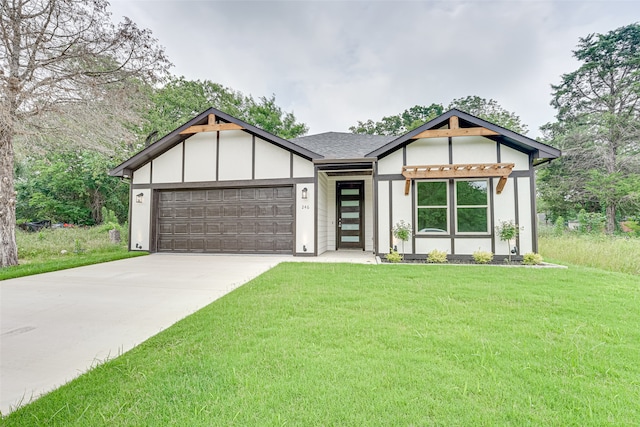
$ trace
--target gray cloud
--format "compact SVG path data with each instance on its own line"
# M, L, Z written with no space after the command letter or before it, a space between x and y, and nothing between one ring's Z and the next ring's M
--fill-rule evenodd
M175 64L174 73L192 79L208 79L257 97L275 94L279 104L310 126L312 134L330 130L345 131L358 120L375 119L398 112L417 104L448 103L455 98L472 95L495 99L506 108L517 113L530 128L530 136L539 136L538 127L553 119L554 111L549 105L552 83L558 83L561 75L576 68L577 64L570 55L580 38L594 32L603 33L633 22L640 14L640 3L631 1L424 1L231 1L190 1L112 0L114 20L126 15L141 26L151 29Z

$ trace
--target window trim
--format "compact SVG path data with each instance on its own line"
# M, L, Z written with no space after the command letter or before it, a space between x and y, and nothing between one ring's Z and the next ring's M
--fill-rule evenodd
M415 233L416 235L437 236L451 236L450 211L450 185L451 187L450 179L426 179L424 180L415 180L416 185L415 198L416 229ZM419 190L417 185L422 182L441 182L445 183L446 189L446 204L434 206L420 205L418 203L418 197ZM419 211L421 209L446 209L446 218L447 226L446 233L432 231L430 232L422 232L418 231Z
M473 235L484 236L491 235L491 221L490 223L491 214L490 197L489 192L493 190L489 178L469 178L467 179L453 179L454 203L454 212L455 222L454 227L456 235ZM486 183L487 192L486 197L486 205L458 205L457 196L457 182L473 182L477 182L482 181ZM486 208L487 230L479 232L467 231L461 233L458 229L458 208Z
M414 195L416 221L414 235L419 236L491 236L492 232L491 227L491 217L492 213L491 198L489 192L493 190L490 178L465 178L463 179L430 179L414 180L416 186L415 197ZM472 182L482 181L486 183L487 189L487 197L485 205L458 205L457 198L457 187L456 183L461 181ZM460 232L458 229L458 208L485 208L487 217L487 230L479 232ZM418 204L418 185L422 182L442 182L446 183L446 196L447 204L442 206L427 206ZM420 208L446 209L446 216L447 226L446 233L438 232L422 232L418 231L419 213ZM453 216L454 225L451 224L451 209L454 209ZM449 197L453 191L453 199Z

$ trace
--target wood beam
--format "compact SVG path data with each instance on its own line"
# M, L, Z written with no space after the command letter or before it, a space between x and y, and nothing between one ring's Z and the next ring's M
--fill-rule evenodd
M443 129L434 129L426 130L412 137L412 139L432 138L443 137L470 136L487 136L500 135L496 132L483 127L473 127L471 128Z
M407 195L409 194L411 181L410 179L406 179L405 184L405 195Z
M505 176L501 176L499 181L496 187L496 192L497 194L501 194L507 182L507 177Z
M216 118L215 114L209 114L208 117L208 124L210 125L214 125L216 122Z
M459 120L457 116L451 116L449 120L449 129L459 129Z
M508 177L513 169L515 163L495 163L491 164L458 164L436 165L414 166L403 166L402 170L402 174L407 180L416 179L460 178L497 177Z
M239 130L243 129L243 127L234 123L221 123L217 124L213 124L201 125L194 125L184 130L179 134L193 134L203 132L208 132L230 130Z

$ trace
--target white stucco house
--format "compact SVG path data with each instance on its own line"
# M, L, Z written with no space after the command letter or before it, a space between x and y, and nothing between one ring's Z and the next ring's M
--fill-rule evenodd
M495 227L501 221L515 221L521 229L516 246L518 255L537 251L537 240L534 167L560 156L559 150L458 110L452 110L401 136L378 136L331 132L285 140L211 107L110 171L110 175L130 179L130 249L157 252L194 253L252 253L315 256L327 251L361 250L383 255L399 243L393 237L392 226L402 220L412 225L413 234L404 247L407 258L421 258L434 249L446 251L451 258L468 257L475 251L482 250L506 255L510 248L496 236Z

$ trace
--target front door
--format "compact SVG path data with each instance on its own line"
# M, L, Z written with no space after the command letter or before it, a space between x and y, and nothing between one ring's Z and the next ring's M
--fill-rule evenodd
M337 229L336 233L337 239L337 249L353 248L364 249L364 233L363 229L364 205L364 181L338 181L336 190L337 198Z

